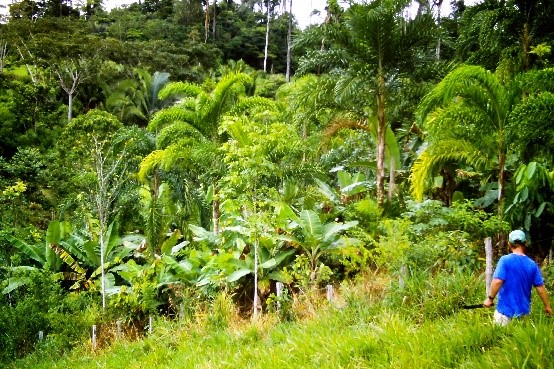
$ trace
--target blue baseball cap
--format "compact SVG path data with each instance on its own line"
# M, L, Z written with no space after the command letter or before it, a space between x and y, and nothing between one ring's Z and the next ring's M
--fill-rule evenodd
M524 232L520 230L514 230L509 234L509 238L508 239L510 243L515 244L517 243L522 244L526 242L526 237Z

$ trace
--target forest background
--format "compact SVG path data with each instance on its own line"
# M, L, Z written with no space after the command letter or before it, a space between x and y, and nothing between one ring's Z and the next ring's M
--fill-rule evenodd
M207 317L211 329L229 321L231 309L242 317L258 317L273 312L282 320L297 320L309 315L323 288L372 280L370 300L379 295L379 309L399 308L415 326L454 315L462 305L484 296L484 238L491 237L495 259L508 252L504 236L512 228L524 229L530 239L529 254L541 265L551 287L553 224L554 73L551 49L554 36L554 1L487 1L472 5L453 1L449 15L438 12L442 2L386 0L352 1L346 9L329 0L323 22L301 29L289 12L293 0L240 1L148 0L106 12L102 1L22 0L9 5L9 17L0 26L0 288L0 360L9 363L36 350L60 354L87 340L93 323L108 329L118 319L129 337L144 335L150 316L185 321Z

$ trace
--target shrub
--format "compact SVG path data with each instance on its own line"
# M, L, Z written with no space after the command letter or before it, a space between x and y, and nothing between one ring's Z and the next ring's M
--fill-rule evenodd
M37 347L39 330L43 332L44 340L38 347L49 350L55 353L62 353L70 349L76 344L87 338L91 327L98 314L96 301L86 294L64 292L50 272L33 269L27 273L27 283L19 288L0 298L0 348L0 361L7 362L23 356L31 352Z

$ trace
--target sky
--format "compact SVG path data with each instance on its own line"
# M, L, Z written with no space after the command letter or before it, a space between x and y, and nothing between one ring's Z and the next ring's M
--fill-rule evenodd
M299 24L300 28L304 28L310 24L321 23L325 17L325 7L328 0L293 0L293 12ZM109 10L113 8L137 2L139 0L104 0L103 4L106 9ZM14 0L0 0L0 6L5 6L4 9L0 8L0 13L7 13L7 5L11 4ZM443 16L450 13L449 1L444 1L441 10ZM339 4L344 7L347 1L343 0L339 0ZM466 5L474 2L477 0L466 0ZM320 14L314 14L314 10L318 10ZM74 0L74 3L78 3L80 0Z
M325 13L324 9L328 0L293 0L293 12L301 28L305 28L307 25L320 22L324 19ZM113 8L138 2L138 0L104 0L104 9L109 10ZM4 8L0 8L0 13L7 14L7 6L15 0L0 0L0 6L4 6ZM314 9L320 11L320 16L315 15L311 15ZM74 3L78 3L78 0L75 0Z

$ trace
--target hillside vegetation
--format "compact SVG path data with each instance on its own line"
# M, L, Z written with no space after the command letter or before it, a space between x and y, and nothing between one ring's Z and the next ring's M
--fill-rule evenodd
M460 305L449 302L464 299L474 302L482 299L482 288L466 285L479 282L472 276L435 276L442 279L450 279L453 284L465 284L466 295L446 296L457 291L442 289L432 299L430 293L437 282L433 279L426 281L425 286L407 285L405 291L398 291L394 282L390 285L375 274L351 284L343 285L331 305L322 295L299 301L278 312L265 314L257 320L237 319L235 308L229 300L219 305L219 309L196 316L192 319L179 321L155 320L153 333L139 340L118 339L108 346L93 351L89 341L62 357L49 352L47 345L38 347L34 355L14 364L10 368L130 368L413 368L551 368L550 356L554 353L553 333L554 322L540 311L541 304L538 298L532 315L507 327L498 327L492 323L492 310L463 310ZM410 302L410 293L424 294L430 297ZM283 320L285 316L295 316L294 320ZM284 309L292 309L284 314Z
M554 0L487 0L474 4L451 2L452 13L438 12L439 1L390 0L327 1L322 22L300 30L291 10L309 3L303 0L145 0L106 11L107 0L13 0L0 21L0 366L14 368L302 367L435 368L504 368L549 367L551 323L535 305L532 316L505 329L491 326L491 310L462 308L480 303L486 295L484 272L510 251L505 238L515 228L526 234L527 254L541 267L548 291L554 286L554 57Z

